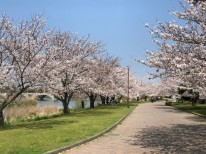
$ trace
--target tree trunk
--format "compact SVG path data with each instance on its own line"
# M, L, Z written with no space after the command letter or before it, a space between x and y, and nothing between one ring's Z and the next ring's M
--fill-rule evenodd
M86 108L85 107L84 100L81 101L82 109Z
M109 104L109 97L107 95L106 99L106 103Z
M100 95L101 101L104 106L106 104L106 100L105 96Z
M69 103L65 101L63 103L63 113L66 114L70 114L69 105Z
M96 95L92 94L89 96L90 102L90 108L94 108L95 98L96 100Z
M0 126L3 126L4 124L4 119L3 110L1 110L0 113Z
M73 95L73 93L68 94L66 91L64 94L64 99L62 100L63 106L63 113L66 114L70 114L69 103Z

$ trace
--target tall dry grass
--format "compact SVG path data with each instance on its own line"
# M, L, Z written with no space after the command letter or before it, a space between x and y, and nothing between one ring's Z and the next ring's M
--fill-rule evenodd
M49 105L42 107L38 107L37 104L37 100L34 98L29 98L29 99L24 98L19 100L10 106L5 109L4 112L5 121L6 121L9 123L16 121L18 119L33 119L37 117L47 116L57 114L59 113L59 109L54 105Z

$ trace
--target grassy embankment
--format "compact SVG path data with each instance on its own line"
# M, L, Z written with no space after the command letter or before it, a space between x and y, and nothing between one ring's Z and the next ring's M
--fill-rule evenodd
M81 140L93 135L109 127L115 123L138 103L130 103L130 108L127 107L127 104L123 104L115 106L106 106L98 107L94 109L88 109L76 111L72 111L70 115L67 116L61 115L52 118L33 121L27 122L23 122L4 127L5 128L0 128L0 153L3 154L13 153L18 154L38 153L42 153L50 150L74 143Z
M172 106L178 109L188 112L192 113L197 114L203 117L206 117L206 104L199 104L191 105L193 104L186 102L182 102L184 103L172 103Z

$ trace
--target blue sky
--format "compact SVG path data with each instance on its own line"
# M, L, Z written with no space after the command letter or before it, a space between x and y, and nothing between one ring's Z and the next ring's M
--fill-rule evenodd
M169 13L173 11L179 10L180 6L178 0L137 0L17 0L0 0L0 13L5 14L14 19L17 20L24 18L28 18L35 14L44 13L44 18L46 19L46 23L49 28L59 29L65 31L78 32L80 36L87 36L89 33L92 41L103 41L104 47L110 55L117 57L121 60L120 62L123 67L130 66L134 73L142 79L146 78L151 70L145 66L134 61L134 58L145 58L145 50L153 50L158 49L153 42L151 36L148 31L144 26L145 22L154 27L158 21L164 22L176 18Z

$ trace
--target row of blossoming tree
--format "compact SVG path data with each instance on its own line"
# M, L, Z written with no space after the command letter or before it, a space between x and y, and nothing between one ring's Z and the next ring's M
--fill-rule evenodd
M89 37L80 37L74 33L57 31L58 30L47 30L45 27L45 21L41 18L43 17L38 15L26 20L16 22L5 16L0 19L0 88L6 92L6 95L0 97L0 125L4 125L5 121L4 120L3 110L23 93L30 88L41 88L52 94L63 103L63 108L64 114L70 114L69 105L70 100L74 94L79 95L83 93L89 97L90 101L90 107L94 108L94 104L95 100L98 95L103 99L107 96L111 96L114 95L119 97L123 96L127 97L128 85L127 87L128 74L127 69L120 66L117 58L111 57L103 51L101 42L93 42L89 40ZM130 72L129 77L130 87L129 85L130 94L130 98L138 96L140 91L139 89L140 81Z
M177 11L173 12L173 15L178 18L178 22L173 21L169 21L165 23L160 23L152 29L148 24L145 25L150 31L155 41L159 48L158 51L148 51L147 61L139 60L139 62L154 68L156 68L156 73L151 74L153 79L157 77L168 79L173 83L178 86L180 85L186 88L191 88L196 91L200 93L201 96L206 96L206 0L189 0L185 1L181 0L180 4L183 11ZM162 84L167 86L169 82L166 84ZM173 90L175 87L173 85Z

